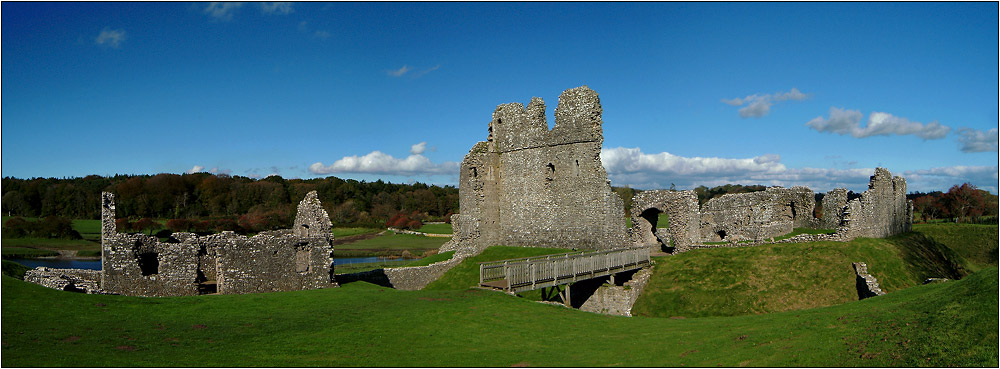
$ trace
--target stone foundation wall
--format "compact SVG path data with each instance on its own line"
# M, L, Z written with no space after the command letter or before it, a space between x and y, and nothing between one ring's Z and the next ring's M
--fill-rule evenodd
M101 272L95 270L73 269L59 269L43 267L38 267L34 269L26 271L24 278L25 281L51 288L65 291L80 292L91 294L106 294L108 293L100 288Z
M702 205L700 210L701 216L700 237L703 242L712 242L736 240L761 240L790 233L796 227L808 227L815 223L812 216L815 205L814 193L806 187L794 187L790 189L772 187L760 192L728 194L709 200Z
M419 290L439 278L449 270L460 263L465 258L461 258L456 255L451 259L435 263L427 266L411 267L387 268L348 274L337 275L338 280L342 283L348 283L356 281L361 281L401 290Z
M881 289L876 278L868 273L866 264L862 262L856 262L852 264L856 272L857 278L856 284L859 296L859 299L863 299L876 296L880 296L886 294Z
M586 300L580 308L580 310L603 314L623 316L631 316L631 310L639 296L648 282L652 272L652 268L644 268L635 273L629 281L620 286L602 286L595 291L591 297Z

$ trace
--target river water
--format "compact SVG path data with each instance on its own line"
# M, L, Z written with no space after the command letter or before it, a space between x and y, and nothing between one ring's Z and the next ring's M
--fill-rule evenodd
M58 258L35 258L31 259L7 259L32 268L41 266L53 268L72 269L78 269L101 270L101 260L60 259ZM413 259L372 257L334 258L334 265L342 265L360 263L367 263L380 262L387 263L412 261Z

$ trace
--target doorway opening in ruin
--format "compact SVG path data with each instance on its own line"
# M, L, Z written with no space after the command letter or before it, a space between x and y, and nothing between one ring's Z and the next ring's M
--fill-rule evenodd
M725 241L727 234L725 230L720 230L716 232L716 233L721 241Z
M158 274L159 261L158 260L158 253L154 252L147 252L145 253L140 253L138 256L138 265L143 276L148 276Z
M654 207L645 210L639 215L650 224L649 230L648 230L660 245L660 247L663 252L672 253L674 250L673 240L670 240L668 236L665 242L661 237L661 232L658 232L658 229L665 229L669 228L669 216L663 211Z
M296 249L295 260L295 271L301 273L307 273L310 269L310 260L311 248L302 247Z
M197 272L196 283L197 281L198 287L197 285L199 295L211 294L215 294L218 290L216 281L212 280L208 280L206 276L200 268Z

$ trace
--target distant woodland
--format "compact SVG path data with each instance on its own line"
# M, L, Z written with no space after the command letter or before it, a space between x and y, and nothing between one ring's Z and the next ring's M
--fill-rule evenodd
M333 177L310 179L284 179L278 176L255 179L246 177L200 173L179 175L166 173L154 175L119 175L108 177L93 175L81 178L44 178L20 179L7 177L2 179L2 215L40 218L53 216L74 219L100 219L100 193L104 191L116 193L117 218L135 221L145 218L183 220L174 224L186 224L185 229L199 225L194 220L212 220L221 229L231 228L234 223L255 230L277 229L290 226L295 215L297 203L310 191L315 190L335 225L383 227L388 223L401 224L413 221L446 221L459 210L458 187L421 184L396 184L380 181L369 182ZM930 221L938 219L977 222L984 217L996 219L998 197L967 183L953 186L948 192L912 193L906 197L914 201L916 221ZM702 186L695 189L700 203L725 194L763 191L766 185L729 185L710 188ZM632 196L640 191L626 187L613 187L624 201L627 215L631 207ZM816 199L820 205L823 194L817 194ZM859 196L851 191L849 199Z

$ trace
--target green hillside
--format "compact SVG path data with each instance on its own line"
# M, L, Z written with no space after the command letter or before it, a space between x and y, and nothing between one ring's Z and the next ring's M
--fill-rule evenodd
M359 282L331 289L263 294L154 298L73 294L52 290L3 276L2 366L438 366L842 366L997 366L997 270L991 267L960 281L918 286L881 297L824 308L763 315L678 319L610 317L538 303L485 290L399 291Z

